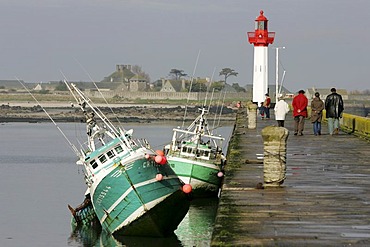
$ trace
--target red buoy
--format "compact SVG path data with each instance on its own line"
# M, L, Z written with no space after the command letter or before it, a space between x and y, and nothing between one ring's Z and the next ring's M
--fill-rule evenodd
M155 158L155 162L159 164L160 164L163 158L163 156L159 155L158 154Z
M217 176L220 178L224 176L223 171L222 173L221 171L217 173Z
M163 180L163 175L161 174L157 174L156 176L156 180L159 181Z
M192 189L192 186L189 184L185 184L182 188L183 192L187 194L191 193Z
M164 156L162 156L162 159L160 163L158 164L165 165L167 162L167 158Z

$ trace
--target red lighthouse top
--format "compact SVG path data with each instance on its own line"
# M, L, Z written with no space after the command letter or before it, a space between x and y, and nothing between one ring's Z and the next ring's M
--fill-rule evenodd
M264 13L261 9L260 14L256 19L255 22L255 31L253 32L247 32L249 43L254 44L254 46L268 46L268 45L273 43L275 35L275 32L268 32L268 22L267 18L262 14Z

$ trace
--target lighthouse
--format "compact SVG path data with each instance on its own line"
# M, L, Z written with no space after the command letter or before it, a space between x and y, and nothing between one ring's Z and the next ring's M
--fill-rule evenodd
M249 43L254 45L254 55L253 78L253 102L259 103L264 101L266 92L268 94L268 45L273 43L275 35L275 32L268 32L268 19L264 15L264 13L261 9L260 14L255 21L255 32L247 32Z

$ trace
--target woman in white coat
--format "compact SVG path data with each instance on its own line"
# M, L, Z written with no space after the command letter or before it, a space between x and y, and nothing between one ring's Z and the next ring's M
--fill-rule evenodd
M284 123L286 115L289 111L289 105L284 101L283 97L279 97L278 101L275 105L274 109L275 113L275 118L277 121L279 127L284 127Z

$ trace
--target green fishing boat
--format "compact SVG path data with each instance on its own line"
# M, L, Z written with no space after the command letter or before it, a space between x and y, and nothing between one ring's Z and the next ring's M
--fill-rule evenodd
M77 224L81 222L85 224L94 212L104 230L116 236L122 235L163 237L172 234L189 210L189 191L190 186L183 183L170 167L164 155L157 153L151 149L149 143L145 140L137 140L133 138L133 130L126 130L121 127L117 127L100 111L98 107L94 106L89 98L73 84L65 82L86 119L87 143L79 153L79 159L77 163L83 167L87 190L91 203L77 208L69 207Z
M169 164L174 171L184 183L192 185L193 197L208 197L217 196L219 192L224 174L224 167L227 162L222 149L223 137L217 135L213 135L208 126L209 126L206 117L208 111L204 106L198 110L200 110L200 114L186 129L176 128L173 129L173 135L171 143L165 146L165 153Z

